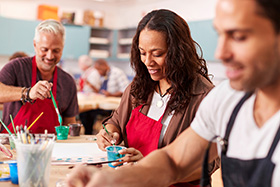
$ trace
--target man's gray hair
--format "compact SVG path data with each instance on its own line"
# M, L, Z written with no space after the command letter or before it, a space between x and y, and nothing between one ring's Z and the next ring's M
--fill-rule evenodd
M92 58L87 55L83 55L81 56L80 56L78 60L79 64L86 65L84 66L89 67L93 65L93 61Z
M49 20L42 21L35 29L35 33L34 40L37 42L39 39L40 33L44 32L51 33L55 34L56 35L60 34L62 36L63 40L63 44L64 44L65 38L65 29L63 25L58 21L51 19L47 19Z

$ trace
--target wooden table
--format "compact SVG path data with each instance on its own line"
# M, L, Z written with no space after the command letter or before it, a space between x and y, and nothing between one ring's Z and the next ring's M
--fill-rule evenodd
M57 182L65 179L67 174L71 172L71 169L67 168L70 166L52 165L51 168L50 179L49 183L49 187L55 187ZM67 140L58 140L55 142L62 143L86 143L95 142L95 136L93 135L82 135L77 137L69 136ZM212 176L212 187L223 187L223 185L221 177L221 172L219 168ZM10 182L0 182L0 186L3 187L16 187L19 185L15 185L13 184L9 181ZM1 161L5 160L9 160L3 155L5 154L0 153L0 159ZM15 154L15 153L13 150L12 152Z
M119 105L121 100L121 97L107 97L101 94L92 93L88 93L78 92L77 96L78 96L79 113L84 112L95 109L112 110L116 109Z
M57 182L57 181L65 179L67 174L69 174L71 171L71 169L69 169L69 166L53 165L51 167L51 172L49 186L51 187L55 187ZM58 140L55 142L62 143L86 143L95 142L95 135L82 135L77 137L71 136L69 136L67 140Z

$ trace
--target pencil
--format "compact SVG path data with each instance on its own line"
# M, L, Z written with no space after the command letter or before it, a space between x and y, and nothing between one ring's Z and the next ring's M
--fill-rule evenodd
M27 129L28 130L32 127L35 122L39 119L44 112L42 112L32 123Z

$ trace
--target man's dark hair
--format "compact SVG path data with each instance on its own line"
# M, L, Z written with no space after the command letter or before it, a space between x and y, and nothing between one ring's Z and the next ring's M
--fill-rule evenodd
M21 51L17 51L19 52L16 52L9 57L9 59L10 61L16 58L23 57L27 57L29 56L25 53Z
M260 11L258 13L270 19L274 26L276 32L279 33L280 31L280 0L256 0L256 1L260 8Z

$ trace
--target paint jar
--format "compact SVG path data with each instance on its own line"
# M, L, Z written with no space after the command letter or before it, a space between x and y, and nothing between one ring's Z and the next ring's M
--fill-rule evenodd
M124 154L119 154L119 151L123 149L126 149L126 147L120 146L109 146L107 147L106 148L108 161L112 161L116 160L125 156ZM118 166L113 166L112 163L109 163L108 165L113 168L114 168ZM117 165L119 166L123 165L121 164Z
M10 175L11 181L13 184L18 184L18 170L17 163L16 161L12 162L12 161L8 163L10 171Z
M80 132L82 124L76 123L72 123L74 124L69 124L70 134L70 136L79 136L80 134Z
M57 126L55 127L57 135L57 140L66 140L68 137L69 130L69 126Z

